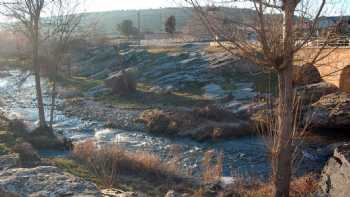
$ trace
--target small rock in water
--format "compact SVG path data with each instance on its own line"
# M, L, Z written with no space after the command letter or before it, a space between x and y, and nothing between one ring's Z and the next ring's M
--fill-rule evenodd
M206 98L214 100L222 98L224 96L225 92L219 85L211 83L207 85L202 88L204 92L204 95Z
M220 184L223 189L225 189L233 185L234 183L235 185L236 180L232 177L221 177L220 180Z
M97 131L95 134L95 138L97 138L99 140L109 140L113 139L116 133L117 132L111 129L102 129L104 130Z
M171 190L167 192L164 197L188 197L192 196L186 193L181 194L177 192L173 191L175 190Z

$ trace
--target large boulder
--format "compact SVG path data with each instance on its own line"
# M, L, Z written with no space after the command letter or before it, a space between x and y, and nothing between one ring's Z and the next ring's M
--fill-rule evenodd
M321 177L320 186L320 190L318 196L341 197L345 197L349 196L350 192L350 143L346 143L336 148L333 155L329 160L325 166L322 173Z
M321 75L320 74L318 70L314 65L310 64L304 64L306 65L299 66L295 66L294 68L293 79L294 85L299 86L301 86L309 84L318 83L322 81Z
M310 84L302 86L297 87L296 90L297 95L300 99L301 106L302 105L308 105L318 101L322 96L330 94L335 93L339 90L338 87L333 84L322 81L322 82Z
M189 136L194 139L200 141L214 139L221 139L233 137L241 137L246 136L252 134L253 128L250 124L250 122L241 120L234 120L231 122L214 122L210 121L201 124L196 127L184 131L178 134L181 136Z
M189 111L176 109L165 109L163 110L153 109L151 110L147 110L141 113L137 121L138 122L143 123L148 131L154 133L170 135L174 135L178 134L182 130L187 130L191 128L195 124L199 124L199 122Z
M85 181L79 178L73 176L64 172L57 167L47 166L41 166L36 168L16 168L5 170L0 173L0 192L7 194L11 194L15 196L22 197L38 196L42 197L61 196L72 196L76 197L80 196L93 197L98 197L102 195L95 184Z
M113 93L117 95L127 95L136 91L136 80L132 69L127 69L114 74L113 74L105 80L105 85L112 90Z
M147 110L142 113L137 121L143 123L148 131L154 133L176 136L186 136L200 141L210 139L217 139L229 137L239 137L249 135L254 131L249 120L241 120L235 116L232 112L212 106L208 106L201 108L196 108L192 110L188 109L175 109L153 110Z
M347 65L343 70L341 73L340 78L340 85L339 83L341 91L347 92L350 93L350 65Z
M306 119L310 121L311 126L315 128L325 128L346 129L350 129L350 93L334 93L322 97L320 100L312 105L312 110L306 115Z

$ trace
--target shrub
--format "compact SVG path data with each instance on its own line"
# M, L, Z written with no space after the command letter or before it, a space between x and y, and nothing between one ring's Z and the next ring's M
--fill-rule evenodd
M9 131L17 137L21 137L28 134L28 130L25 124L22 120L16 119L9 121L8 126Z
M215 182L219 180L220 179L222 175L223 155L222 153L218 154L215 153L215 152L208 150L210 151L205 152L203 160L203 167L202 178L205 183Z
M32 144L34 148L39 149L43 149L62 150L71 149L72 146L70 142L63 138L62 139L57 137L52 129L48 127L39 127L30 132L29 134L28 132L22 136L25 140Z
M13 150L17 153L19 154L20 162L21 166L26 167L32 167L37 165L40 164L40 157L38 153L33 147L31 144L24 142L20 142L14 146Z
M145 152L128 152L116 145L111 145L99 147L96 145L94 141L87 141L75 146L73 150L73 157L86 164L99 179L103 180L103 185L110 186L115 184L119 175L136 175L153 181L158 180L170 179L177 180L182 175L180 168L175 168L170 163L172 162L164 162L157 156L153 154Z

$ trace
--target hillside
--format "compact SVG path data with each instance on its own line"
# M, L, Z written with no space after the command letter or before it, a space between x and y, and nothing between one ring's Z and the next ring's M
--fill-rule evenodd
M168 16L175 15L177 24L177 29L180 30L192 16L192 12L190 8L165 8L163 9L158 9L136 10L123 10L103 12L85 13L83 17L84 23L89 24L98 22L99 26L98 29L104 33L110 35L116 34L116 26L124 20L132 20L135 26L137 27L137 17L140 12L140 21L141 31L146 32L158 32L164 30L164 23Z
M173 14L176 18L176 27L177 31L182 31L185 26L191 19L196 21L193 23L197 24L202 23L196 19L192 19L192 8L162 8L160 9L131 10L118 10L114 11L100 12L84 13L83 18L84 24L88 24L97 23L98 25L97 29L102 33L108 35L117 35L118 33L116 29L117 25L121 23L124 20L132 20L135 27L137 27L138 21L138 12L140 15L140 26L142 32L164 32L164 24L167 18ZM249 20L254 13L254 11L249 9L227 8L220 8L224 11L223 15L227 18L234 19L238 21L245 21Z

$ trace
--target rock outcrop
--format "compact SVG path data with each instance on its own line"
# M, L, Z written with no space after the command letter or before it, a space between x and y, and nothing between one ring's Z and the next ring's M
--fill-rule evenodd
M16 168L5 170L0 173L0 191L7 195L11 195L19 197L38 196L44 197L59 196L72 196L97 197L101 196L101 194L96 186L96 185L73 176L64 172L56 167L48 166L41 166L36 168Z
M119 95L127 95L136 91L136 81L132 70L131 69L127 69L119 72L115 74L113 74L105 80L105 82L106 86L110 88L114 94Z
M321 97L330 94L335 93L339 90L338 87L333 84L322 81L322 82L311 84L306 85L304 86L300 86L296 88L297 95L299 96L301 105L308 105L318 101Z
M346 143L336 148L333 155L329 160L326 165L322 173L320 185L320 191L318 192L318 196L341 197L345 197L349 196L350 192L350 143Z
M314 65L310 64L306 64L302 66L295 66L294 69L294 75L293 79L294 85L299 86L300 86L317 83L321 82L322 80L321 76L318 70Z
M137 121L143 123L148 131L151 132L161 134L177 136L186 136L200 141L208 139L218 139L226 137L237 137L249 135L254 130L248 120L241 120L232 113L228 111L211 106L208 106L203 108L197 108L193 110L187 109L176 109L154 110L145 110L140 116Z
M312 105L312 111L305 116L310 120L311 126L315 128L323 128L346 129L350 128L350 93L334 93L322 97L320 100Z
M3 170L15 167L19 164L19 161L20 159L18 154L12 154L8 155L1 155L0 158L0 170Z

